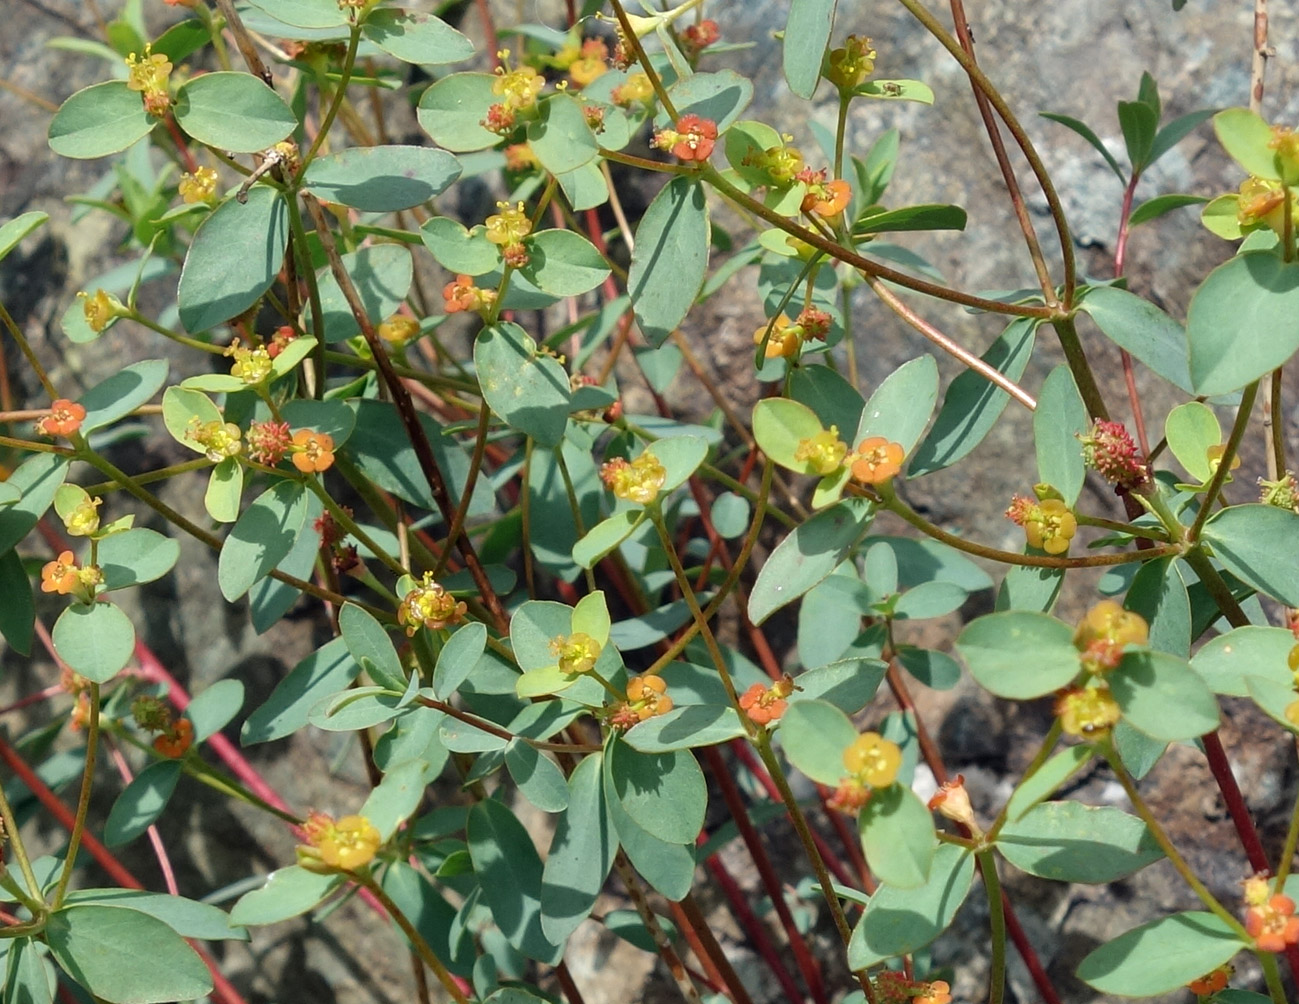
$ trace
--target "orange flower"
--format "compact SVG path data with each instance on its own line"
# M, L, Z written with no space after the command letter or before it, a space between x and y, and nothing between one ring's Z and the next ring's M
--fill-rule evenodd
M753 684L739 700L740 707L755 724L766 726L781 717L788 706L786 698L796 689L792 676L786 674L771 686L767 687L760 683Z
M900 472L905 450L899 444L878 436L866 439L858 446L856 458L852 464L851 470L854 478L867 484L877 484L890 480Z
M616 728L629 728L652 717L665 714L671 710L674 702L671 697L666 695L667 683L658 675L642 675L629 680L626 689L626 700L611 709L608 715L609 726Z
M922 994L913 998L913 1004L949 1004L952 1000L949 983L939 980L928 984Z
M70 436L78 431L86 415L85 406L67 399L58 399L51 403L50 413L36 422L36 430L39 434L47 436Z
M193 739L193 725L188 719L180 718L169 731L156 737L153 742L153 748L164 757L175 759L184 755L192 745Z
M1234 967L1229 963L1225 963L1210 972L1187 984L1187 989L1198 996L1210 996L1226 988L1230 978L1234 971Z
M797 356L803 344L803 330L801 326L790 321L786 315L782 314L775 318L774 323L761 325L755 330L754 345L761 345L770 325L771 331L763 356L768 359L781 357L792 358Z
M1093 606L1077 627L1074 638L1075 647L1081 652L1084 668L1094 673L1103 673L1116 668L1126 645L1145 646L1149 638L1148 624L1140 615L1126 610L1116 601L1106 599Z
M1284 951L1287 945L1299 943L1299 917L1294 916L1296 907L1294 901L1282 894L1274 894L1263 904L1251 906L1245 911L1245 927L1249 935L1254 938L1258 950L1272 952Z
M305 473L322 472L331 467L334 461L334 442L329 434L316 432L308 429L299 429L292 435L292 462L298 470Z
M51 592L66 595L74 591L80 584L81 578L72 551L63 551L56 560L47 563L43 566L41 588L43 592Z
M800 209L805 212L813 212L824 217L831 217L843 211L848 205L851 199L851 188L846 180L838 179L826 182L826 170L814 171L806 167L796 178L807 185L807 192L800 205Z
M676 158L690 162L703 162L708 160L714 149L718 132L716 123L694 114L688 114L681 117L674 128L668 128L657 132L652 143L656 148L669 150Z

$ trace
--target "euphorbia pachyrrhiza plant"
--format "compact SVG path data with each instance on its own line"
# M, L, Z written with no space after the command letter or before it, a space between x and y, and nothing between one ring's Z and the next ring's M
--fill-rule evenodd
M62 675L8 711L47 697L83 761L72 811L40 779L47 740L0 739L0 756L69 834L61 854L37 856L6 786L0 941L13 994L48 1002L51 976L107 1002L240 997L201 942L290 918L355 892L402 931L420 974L457 1002L584 999L564 960L572 934L585 923L626 929L595 909L602 894L625 898L644 928L628 940L659 955L684 999L751 1000L694 896L712 882L787 1000L945 1003L959 996L1002 1002L1012 945L1044 1001L1061 999L999 876L1005 865L1051 880L1108 884L1166 857L1203 908L1155 917L1090 952L1076 974L1103 995L1227 994L1237 954L1253 954L1271 1000L1287 1000L1278 954L1299 965L1291 863L1299 837L1299 804L1282 848L1262 843L1218 739L1221 696L1251 699L1285 733L1299 733L1299 489L1286 464L1281 373L1299 345L1293 300L1299 138L1261 117L1262 68L1254 69L1254 107L1217 112L1212 126L1243 177L1235 194L1134 200L1142 175L1211 113L1166 122L1153 78L1118 108L1127 168L1078 120L1049 115L1090 141L1121 181L1113 280L1081 281L1062 203L1025 128L976 59L960 1L953 35L917 0L901 3L968 74L1024 241L1032 290L1010 295L955 289L880 236L966 228L959 206L889 204L898 133L853 150L849 125L868 102L935 102L922 81L879 79L874 42L836 22L833 0L792 0L782 44L786 81L800 99L830 92L838 125L820 151L796 123L746 118L753 85L725 64L742 26L699 0L664 11L595 2L483 52L438 17L373 0L169 2L184 18L151 40L136 3L107 28L115 78L69 96L50 121L50 146L63 157L118 159L88 201L126 222L132 268L89 283L62 318L63 335L92 354L115 325L139 324L175 344L174 358L132 361L73 401L6 309L0 318L49 403L1 416L0 633L24 657L39 639ZM333 629L255 708L234 675L190 698L138 637L120 595L172 571L185 535L217 551L217 585L264 632L297 606ZM974 682L1005 701L1050 701L1054 719L1006 802L988 805L947 770L911 690L955 685L963 669L949 654L911 644L903 622L945 616L994 583L987 569L1003 569L995 612L966 623L954 645ZM225 912L180 895L156 822L183 775L282 820L297 850ZM908 503L904 486L967 459L1011 404L1032 412L1036 466L1004 504L1025 545L1008 551L940 528ZM1202 747L1250 866L1225 899L1196 875L1137 785L1172 742ZM1242 246L1195 288L1183 325L1125 286L1130 229L1199 202L1209 231ZM236 721L245 747L311 729L358 733L373 787L366 798L321 808L269 785L221 731ZM691 311L746 262L760 265L753 364L766 391L746 423L701 368ZM863 284L928 346L864 394L851 292ZM986 989L945 933L977 877L987 898L990 960ZM1051 615L1068 570L1111 566L1126 573L1073 624ZM113 433L127 422L171 438L180 461L149 471L119 467ZM1004 319L1004 330L980 357L943 332L936 308L953 305ZM843 942L833 961L814 954L787 892L806 873L823 894L815 918ZM1134 375L1139 363L1186 395L1153 445ZM672 412L658 393L683 363L718 406L719 424ZM170 897L149 895L108 849L149 833ZM1232 478L1260 402L1268 469L1255 502ZM1120 783L1129 805L1088 806L1059 790L1096 762ZM445 196L471 170L502 196L482 219L455 220ZM432 144L390 144L383 87L409 97ZM1099 336L1120 347L1128 399L1107 402L1089 361ZM718 852L739 838L775 920L761 921ZM1033 393L1021 384L1042 329L1050 329L1066 358ZM804 856L778 861L762 839L774 809L791 824ZM626 170L663 178L636 221L620 199ZM173 509L158 483L204 476L203 512ZM798 602L799 637L787 660L766 619ZM718 205L755 238L721 264ZM644 377L656 391L650 416L625 408L618 381ZM515 810L521 798L554 820L545 856ZM1031 226L1022 185L1041 191L1056 233L1046 243ZM0 226L0 256L47 221L32 212ZM121 784L106 820L90 810L108 763ZM1114 488L1113 512L1081 497L1087 471ZM95 888L75 864L82 849L122 888ZM966 367L942 396L935 350ZM917 540L875 532L881 511L910 524ZM153 317L139 307L144 283L172 305ZM736 825L703 832L711 797ZM434 68L432 84L405 83L403 63ZM883 715L874 696L884 680L901 710ZM816 783L797 798L793 773Z

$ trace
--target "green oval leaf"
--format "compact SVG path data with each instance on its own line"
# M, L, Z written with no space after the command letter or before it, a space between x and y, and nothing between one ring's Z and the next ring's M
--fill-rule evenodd
M598 287L610 273L604 259L590 242L580 235L569 230L552 229L541 231L527 238L528 263L519 270L520 274L546 293L559 297L576 296Z
M542 876L542 930L547 939L556 944L563 944L589 914L600 894L618 848L613 819L606 804L602 776L602 754L583 757L568 779L568 806L558 821Z
M562 812L568 805L568 792L564 776L558 767L533 746L517 737L506 746L504 753L505 764L511 778L523 796L536 807L548 813Z
M431 14L406 10L376 9L369 12L362 27L362 36L401 61L421 65L441 65L463 61L474 55L474 45L468 38L439 18Z
M285 480L275 485L252 502L232 528L222 548L218 561L218 584L224 597L232 602L244 595L254 583L269 574L290 551L304 526L309 493L300 483Z
M0 506L0 554L6 553L27 536L51 505L58 489L64 483L69 463L68 459L53 453L37 453L21 463L2 484L10 490L17 490L20 494L19 499Z
M562 957L562 949L547 940L541 925L541 896L543 881L543 866L535 847L523 824L501 803L493 799L486 799L477 803L470 809L466 831L469 851L484 900L498 926L511 945L526 956L553 965Z
M168 894L118 888L76 889L67 895L64 903L97 903L113 906L121 906L144 913L163 922L182 937L206 940L249 940L247 931L231 924L228 914L213 905Z
M203 742L218 732L233 720L242 707L245 695L244 683L238 679L228 678L217 681L195 696L185 709L185 715L193 724L195 743Z
M199 998L213 990L212 980L204 961L164 922L139 911L116 906L81 904L68 906L51 914L45 925L46 942L61 968L92 994L112 1004L150 1004ZM140 959L148 959L149 965L138 965Z
M1252 626L1234 629L1211 640L1199 649L1191 660L1191 666L1215 693L1240 697L1249 696L1247 677L1262 677L1282 685L1292 686L1292 677L1287 661L1289 653L1295 646L1295 636L1288 629Z
M110 591L157 580L172 569L179 557L180 549L178 542L146 528L135 528L108 536L99 542L97 557L104 579L104 588Z
M749 616L754 624L761 624L770 614L798 598L833 572L865 535L874 514L874 505L863 499L849 499L820 512L794 530L776 547L760 570L749 599Z
M1092 423L1067 365L1061 364L1053 369L1043 384L1033 416L1034 441L1040 481L1050 485L1060 492L1066 505L1073 506L1080 494L1086 473L1079 436L1087 433Z
M1211 408L1201 402L1191 401L1172 409L1166 418L1165 429L1169 449L1192 478L1200 484L1206 484L1213 476L1207 451L1212 447L1220 446L1224 441L1218 420Z
M1136 872L1164 856L1158 844L1141 819L1110 806L1094 807L1071 801L1052 801L1037 805L1016 821L1007 823L998 837L997 848L1006 859L1025 872L1054 881L1102 884L1118 880Z
M744 736L746 731L736 711L728 706L706 705L689 705L675 708L664 715L656 716L638 724L626 733L624 740L632 749L645 753L661 753L714 745Z
M529 436L545 447L554 447L560 443L567 425L571 392L566 372L553 357L539 353L536 344L520 326L511 322L501 322L483 329L474 343L474 360L484 397L493 412L513 428Z
M470 231L453 219L443 216L431 218L420 227L422 241L438 263L453 273L480 276L501 268L502 261L499 247L487 240L485 228L479 226Z
M667 843L647 832L628 815L613 791L613 783L610 773L610 759L607 754L603 758L603 773L606 805L613 820L618 840L635 869L657 891L671 901L679 901L689 892L693 884L696 861L694 845Z
M1211 396L1237 390L1284 364L1299 347L1299 262L1285 262L1272 251L1245 251L1213 270L1196 291L1188 309L1187 334L1190 346L1190 372L1195 394Z
M591 568L627 539L645 517L645 512L641 507L622 511L602 521L590 530L572 547L572 559L582 568Z
M1019 819L1036 804L1050 795L1066 781L1091 761L1095 749L1088 743L1068 747L1052 757L1019 784L1007 805L1006 818L1012 822Z
M438 656L433 675L433 683L436 693L444 700L448 700L472 673L485 651L487 635L485 626L478 622L468 622L454 632L444 645Z
M349 206L367 212L390 212L418 206L442 193L459 177L462 169L455 157L444 151L426 147L388 145L350 148L316 159L309 164L304 176L304 187L321 199Z
M1201 537L1212 546L1214 555L1231 572L1248 584L1288 606L1299 606L1299 514L1274 507L1257 504L1231 506L1217 513L1207 521Z
M484 150L501 143L501 137L483 127L481 122L486 118L489 108L500 100L491 88L499 78L488 73L456 73L445 77L428 87L421 96L416 111L419 124L438 145L456 153Z
M1191 394L1191 384L1186 333L1181 325L1149 301L1118 287L1106 286L1090 289L1080 303L1080 309L1090 315L1100 329L1109 339L1181 390Z
M262 887L246 894L237 901L231 911L231 922L243 926L257 926L275 923L297 916L313 908L344 881L342 876L335 874L318 874L294 865L270 873Z
M168 364L166 360L147 360L124 367L83 394L79 401L86 410L86 416L82 419L81 431L84 435L115 422L152 398L167 380Z
M1213 731L1219 724L1219 709L1216 699L1205 683L1184 660L1159 652L1126 652L1117 668L1107 676L1111 690L1121 709L1125 720L1150 737L1164 741L1189 740Z
M876 877L887 885L914 890L926 884L938 842L929 810L912 790L898 782L882 789L875 789L859 816L859 829L867 863Z
M800 442L816 435L823 430L821 421L811 409L796 401L785 398L767 398L757 403L753 411L752 428L755 440L766 455L776 464L803 475L819 474L808 461L799 461L795 455Z
M753 85L749 80L732 70L726 69L716 72L697 72L680 80L668 89L679 116L693 114L715 123L719 134L727 129L747 107L753 96ZM669 124L669 118L663 111L656 116L656 126L663 127ZM612 147L607 141L601 145Z
M855 436L848 446L854 448L867 438L879 436L900 445L908 458L929 421L936 403L939 383L937 365L932 355L923 355L907 362L894 371L879 385L866 403Z
M784 76L791 90L801 98L811 99L818 83L831 32L837 0L792 0L785 30L782 47Z
M780 742L791 764L814 781L832 787L837 786L847 773L843 760L844 751L857 737L858 731L842 710L824 700L809 699L791 702L780 722Z
M198 333L229 319L251 307L268 289L279 272L288 235L288 213L282 196L273 189L261 185L252 187L244 204L231 197L216 209L199 227L187 253L177 292L181 322L190 333Z
M684 319L703 285L709 257L710 225L706 199L700 182L686 177L676 177L666 184L654 198L637 226L634 252L628 276L628 290L641 331L653 346L659 346Z
M609 760L608 775L612 782L611 794L616 797L625 813L642 829L662 841L675 844L692 844L702 829L707 802L707 786L702 772L692 754L684 749L661 753L642 753L620 740L609 745L605 755Z
M152 763L139 773L123 790L114 803L104 826L103 840L108 846L113 847L128 843L144 833L156 820L166 806L175 788L181 772L180 760L163 760Z
M1073 631L1068 625L1045 614L1027 611L1006 611L979 618L967 625L958 636L955 646L979 684L997 696L1018 700L1040 697L1066 685L1080 672L1079 655L1072 641Z
M848 962L854 969L863 968L891 958L912 953L930 943L949 927L957 911L967 896L973 880L974 858L969 851L956 845L944 844L935 852L928 880L921 887L905 889L885 884L870 898L865 912L853 932L848 948Z
M223 71L206 73L191 78L178 89L173 113L180 127L193 138L220 149L238 153L259 152L288 137L298 125L297 118L281 97L258 77L246 72Z
M55 623L52 634L56 654L74 670L94 682L102 684L111 679L130 662L134 654L135 630L129 618L121 609L109 602L96 602L88 605L76 603L66 608Z
M595 137L587 123L582 106L576 99L566 94L558 93L539 103L539 117L527 125L527 136L530 147L542 166L553 174L562 174L576 170L595 159L598 149Z
M3 260L22 239L49 221L49 214L39 211L29 211L5 222L0 228L0 260Z
M407 676L395 647L385 628L368 612L354 603L345 603L339 610L338 619L340 632L353 659L364 667L374 682L402 693L407 685Z
M125 81L114 80L96 84L76 92L64 102L50 123L48 137L50 148L62 156L77 159L89 159L107 156L126 149L148 134L158 121L145 111L140 93L129 90Z
M1131 930L1090 953L1078 967L1077 976L1100 992L1129 997L1149 997L1174 991L1229 960L1245 946L1223 920L1208 912L1183 912L1154 921Z
M1213 116L1214 130L1225 151L1250 175L1269 180L1279 180L1281 176L1277 163L1276 152L1270 145L1273 138L1271 128L1259 114L1249 109L1237 107L1224 110Z

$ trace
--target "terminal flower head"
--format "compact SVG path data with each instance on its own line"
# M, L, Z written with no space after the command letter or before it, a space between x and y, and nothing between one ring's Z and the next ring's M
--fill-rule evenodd
M790 674L786 674L769 686L756 682L740 697L739 704L744 713L756 724L765 726L779 719L788 707L787 699L797 688Z
M488 217L485 222L487 239L492 243L501 246L519 243L531 232L532 224L526 212L524 203L520 201L513 207L507 202L497 202L498 213Z
M848 205L851 199L851 188L847 181L840 179L826 180L827 170L813 171L808 167L797 174L797 179L807 185L807 192L799 206L803 212L815 213L823 217L832 217L843 211Z
M244 347L237 338L226 350L225 355L234 357L235 361L231 368L231 375L241 379L245 385L252 387L262 384L273 374L272 357L265 346Z
M1119 721L1121 712L1118 704L1107 687L1074 687L1065 691L1056 699L1055 712L1065 733L1082 738L1096 738L1105 733Z
M851 777L872 788L886 787L894 783L902 761L901 749L897 744L874 732L860 734L843 752L843 762Z
M116 318L126 316L130 312L119 299L101 288L96 291L93 296L83 293L77 295L82 301L84 318L91 330L97 333L104 331Z
M834 319L828 312L815 307L805 307L799 314L795 322L801 329L805 340L818 341L825 341Z
M873 71L876 52L870 39L864 36L848 35L842 47L830 50L826 78L841 91L851 91L864 82Z
M236 424L215 420L203 422L196 417L191 419L186 432L186 438L199 446L207 458L215 464L241 453L242 447L241 430Z
M373 860L382 842L379 831L366 817L359 815L347 815L336 821L326 813L312 812L301 828L308 844L299 848L299 857L304 863L314 860L328 867L344 871L354 871L367 865Z
M166 758L177 759L184 755L189 749L193 742L193 726L191 720L181 718L176 720L172 726L153 740L153 749Z
M299 429L293 433L290 450L290 454L293 465L302 473L319 473L328 469L334 464L334 440L329 434L307 429Z
M586 673L594 668L602 651L601 644L584 632L576 632L569 636L558 636L552 640L549 647L551 654L557 658L559 669L566 674L573 675Z
M609 48L604 41L592 38L583 42L579 57L568 66L568 73L574 85L584 87L608 71Z
M1227 987L1230 979L1234 972L1234 966L1230 963L1225 963L1187 984L1187 989L1197 996L1204 997L1212 996Z
M444 308L448 314L465 311L473 310L481 313L490 310L496 299L496 290L477 288L472 277L463 274L457 276L455 280L447 284L443 290Z
M643 675L632 678L627 684L625 701L615 706L608 715L608 723L615 728L627 728L653 717L665 714L673 708L673 699L666 694L667 686L665 681L657 675Z
M718 132L716 122L693 114L688 114L680 117L675 126L659 130L655 135L651 145L659 149L669 150L678 159L689 162L704 162L710 157L714 149Z
M794 459L808 465L814 473L824 476L836 472L843 466L847 453L847 444L840 440L837 426L833 425L827 430L823 430L811 437L799 441L795 450Z
M143 59L133 53L127 57L128 78L127 85L130 90L140 92L147 112L156 117L163 117L170 107L171 101L168 91L169 77L173 67L166 55L152 53L150 46L146 45Z
M399 623L405 627L408 636L413 636L421 626L431 630L439 630L459 622L467 611L466 603L457 600L440 585L434 581L431 572L425 572L422 581L409 592L399 605L397 613Z
M1097 471L1107 480L1120 487L1130 489L1143 485L1149 478L1148 468L1135 442L1122 423L1105 420L1097 420L1087 434L1078 436L1081 442L1084 462L1086 466Z
M804 334L801 326L791 321L783 312L771 322L765 323L756 329L754 335L754 345L761 345L767 339L763 357L768 359L779 358L793 359L797 357L802 347Z
M1145 646L1149 639L1149 626L1140 615L1124 609L1117 601L1106 599L1093 606L1079 623L1074 636L1074 644L1081 654L1083 667L1094 673L1104 673L1116 668L1126 645Z
M178 184L178 193L185 204L210 203L215 201L218 176L216 170L210 167L200 166L192 173L183 174Z
M390 344L397 345L404 344L419 333L420 327L419 322L409 315L395 314L379 324L376 332L379 337Z
M510 50L503 50L497 54L501 64L496 70L497 77L492 86L492 93L500 97L504 106L512 111L530 109L536 104L537 97L545 85L545 81L532 66L522 65L512 70L508 69Z
M42 569L41 591L66 595L75 591L80 584L79 567L72 552L66 549L54 560L45 564Z
M1005 513L1008 518L1024 528L1028 545L1052 555L1060 555L1066 553L1077 530L1077 520L1073 513L1063 501L1057 498L1048 498L1038 501L1017 494Z
M900 444L888 440L883 437L876 436L865 439L858 447L851 463L852 476L863 483L873 485L888 481L900 473L902 463L904 459L904 450Z
M1272 894L1263 902L1249 905L1245 912L1245 927L1247 932L1255 941L1256 948L1261 951L1274 952L1284 951L1288 945L1299 943L1299 917L1294 916L1296 908L1293 900L1283 894Z
M1241 228L1266 226L1279 234L1284 228L1284 206L1286 191L1278 181L1250 176L1240 185L1237 201L1237 221Z
M53 437L58 436L68 437L78 431L86 415L86 409L79 403L60 398L52 402L49 414L36 421L36 432L41 435Z
M102 497L86 497L74 507L64 520L65 527L71 536L89 536L97 532L101 524L98 510L103 501Z
M272 421L252 422L246 438L249 450L248 455L253 461L272 466L278 464L289 451L292 445L290 427L287 422Z
M642 505L647 505L656 499L666 480L666 470L654 455L647 450L631 462L620 457L603 464L600 470L601 479L616 498Z

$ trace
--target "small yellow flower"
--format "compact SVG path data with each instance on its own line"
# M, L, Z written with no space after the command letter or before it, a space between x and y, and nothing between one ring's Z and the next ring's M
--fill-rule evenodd
M874 732L867 732L858 736L843 753L843 762L851 777L872 788L886 787L894 782L902 761L901 749L898 745Z
M827 78L831 83L842 91L851 91L862 83L873 72L876 53L870 38L850 34L846 39L843 47L834 49L829 54Z
M600 477L617 498L642 505L648 504L656 499L666 479L666 469L650 452L645 451L632 462L620 458L607 462L601 467Z
M414 318L406 315L394 314L378 326L377 333L381 339L391 344L401 345L417 335L420 329L419 322Z
M106 329L113 320L128 313L124 305L116 298L101 288L92 296L80 292L78 296L83 302L83 311L87 324L94 332L99 333Z
M1095 673L1103 673L1116 668L1126 645L1145 646L1149 638L1149 625L1140 615L1126 610L1116 601L1107 599L1095 604L1079 624L1074 637L1074 645L1081 652L1084 668Z
M405 628L408 635L412 637L421 626L431 630L439 630L459 622L467 611L466 602L458 601L440 585L435 582L431 572L425 572L422 581L411 590L402 601L397 612L398 620Z
M496 245L505 246L518 244L531 232L532 224L525 211L524 202L519 202L512 208L508 202L497 202L498 213L487 218L485 222L487 239Z
M763 357L770 359L783 357L789 359L796 358L803 344L803 331L802 327L790 321L786 315L780 314L773 323L760 325L754 332L754 345L761 345L764 338L768 338ZM770 337L766 337L769 326L771 330Z
M206 457L216 463L239 454L242 449L241 430L237 425L216 420L202 422L197 418L192 418L186 433L187 438L201 447Z
M169 76L173 67L166 55L152 53L150 46L146 45L143 60L133 53L128 56L126 62L128 69L128 89L141 93L146 111L158 118L164 116L172 103L168 92Z
M642 71L629 76L626 82L614 88L611 93L611 99L616 106L627 107L634 103L648 103L654 96L653 86L648 76Z
M551 654L557 657L559 669L566 674L574 675L588 672L594 668L602 650L601 644L585 633L576 632L570 636L558 636L552 640L549 647Z
M496 70L498 76L492 86L492 93L502 98L502 105L511 110L521 110L533 107L536 103L537 96L544 87L545 81L533 67L524 65L509 71L503 65ZM503 63L507 62L509 54L508 50L503 50L500 54Z
M218 178L216 170L209 167L199 167L192 173L183 174L178 184L178 193L185 204L209 203L214 201L216 196L216 185Z
M1106 732L1119 721L1121 712L1118 703L1106 687L1089 687L1068 689L1056 700L1055 711L1065 733L1084 738L1094 738Z
M226 355L232 356L236 360L231 369L231 375L240 378L247 386L258 386L273 374L273 359L265 346L250 348L241 347L237 339L226 351Z
M1077 519L1066 504L1060 499L1048 498L1036 504L1023 497L1017 497L1007 511L1007 517L1023 526L1028 544L1051 555L1060 555L1066 553L1077 530Z
M87 499L76 506L65 520L65 526L69 534L73 536L88 536L94 533L99 529L100 521L98 509L104 499L98 497Z
M344 816L336 822L325 813L312 813L302 827L309 843L299 851L306 851L325 865L345 871L354 871L370 863L375 856L382 842L379 831L366 817L359 815Z
M837 426L832 425L828 430L823 430L812 437L799 441L794 454L795 460L806 464L816 473L824 476L833 473L842 467L848 451L847 444L839 439Z

